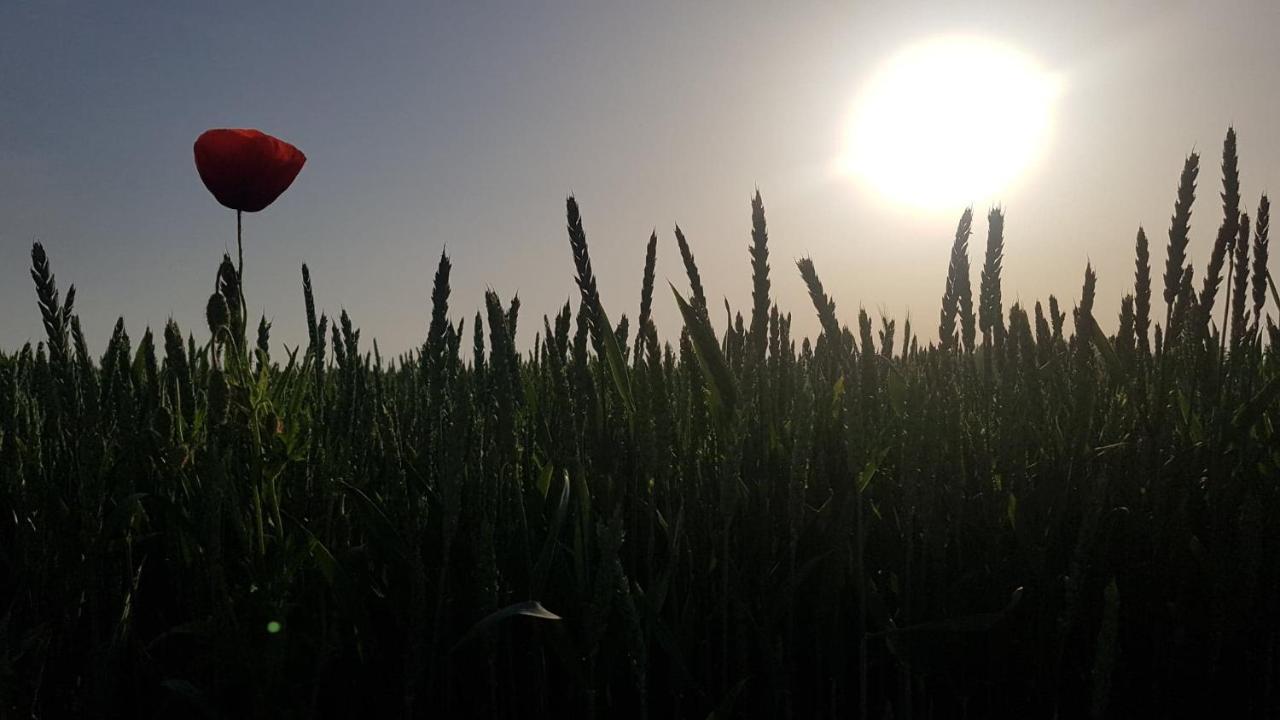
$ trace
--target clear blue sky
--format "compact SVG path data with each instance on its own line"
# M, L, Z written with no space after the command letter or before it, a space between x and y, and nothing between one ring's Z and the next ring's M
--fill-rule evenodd
M934 332L953 225L962 207L926 214L888 205L852 183L832 181L823 172L839 149L848 105L877 63L905 44L936 33L973 32L1015 44L1067 78L1050 145L1035 169L1000 198L1008 212L1005 299L1076 298L1086 258L1099 267L1099 309L1111 315L1131 282L1133 232L1145 222L1159 265L1180 163L1193 146L1204 154L1192 258L1201 263L1218 222L1217 155L1228 123L1240 132L1243 193L1250 210L1263 190L1280 188L1279 4L1271 3L813 3L460 2L436 7L424 3L92 2L5 0L0 6L0 345L9 351L42 333L28 270L31 241L44 242L61 285L76 283L81 317L96 353L120 314L135 339L172 316L203 339L203 310L221 252L234 246L234 214L214 203L195 175L190 145L206 127L257 127L295 143L310 159L292 189L266 211L246 217L249 302L275 320L275 340L296 344L304 335L299 265L310 263L321 308L333 314L343 308L388 353L409 349L425 336L432 271L444 245L454 260L453 316L473 315L487 286L523 301L521 344L575 291L563 216L566 193L578 195L606 307L614 317L636 314L644 243L653 227L660 233L659 277L685 287L671 229L679 221L694 247L709 293L745 309L749 303L749 196L759 186L770 222L775 294L803 332L817 329L792 260L811 253L847 324L859 306L912 318L926 338ZM655 309L660 331L670 337L678 315L662 284ZM973 78L973 104L996 90Z

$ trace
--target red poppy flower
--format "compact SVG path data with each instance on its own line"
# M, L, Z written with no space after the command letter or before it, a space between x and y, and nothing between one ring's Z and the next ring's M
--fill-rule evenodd
M257 212L268 206L286 190L297 176L306 160L305 155L294 146L277 138L254 129L212 129L201 134L194 144L194 157L199 174L206 187L221 204L229 208L246 212Z

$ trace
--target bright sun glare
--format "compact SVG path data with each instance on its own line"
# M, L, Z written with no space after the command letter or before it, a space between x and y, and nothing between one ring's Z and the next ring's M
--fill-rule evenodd
M844 148L838 162L840 173L854 177L895 202L922 209L947 209L981 200L994 200L1035 163L1047 143L1060 81L1032 58L1014 48L990 40L967 37L934 38L905 48L880 67L858 95L845 131Z

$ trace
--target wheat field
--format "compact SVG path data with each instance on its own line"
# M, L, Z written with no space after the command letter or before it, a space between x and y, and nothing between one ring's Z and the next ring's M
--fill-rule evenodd
M1137 230L1134 268L1084 268L1080 297L1006 306L1002 298L1003 215L995 208L983 226L966 210L957 225L935 330L834 306L811 259L772 268L763 199L753 198L748 255L753 291L738 309L707 298L695 258L697 240L675 231L688 286L655 287L656 233L648 242L637 314L602 306L578 203L567 199L567 231L580 301L520 328L534 349L519 350L520 303L490 291L474 319L450 316L450 257L441 255L420 350L384 358L347 315L317 317L311 273L302 265L301 301L310 343L298 349L274 347L269 324L246 317L237 264L222 260L204 326L130 335L122 318L101 356L86 347L70 287L61 295L45 248L34 245L31 271L47 338L0 356L0 717L14 717L1007 717L1275 717L1280 714L1280 441L1280 332L1270 316L1280 305L1267 269L1269 201L1249 215L1239 187L1234 132L1223 143L1220 211L1202 202L1199 218L1219 226L1207 268L1193 270L1187 259L1200 158L1186 158L1166 237ZM771 299L771 273L796 271L805 280L814 308L781 309ZM1134 275L1116 321L1098 319L1117 299L1095 297L1096 272ZM791 336L791 312L816 312L822 332L814 339ZM657 328L651 313L655 303L676 302L684 326Z

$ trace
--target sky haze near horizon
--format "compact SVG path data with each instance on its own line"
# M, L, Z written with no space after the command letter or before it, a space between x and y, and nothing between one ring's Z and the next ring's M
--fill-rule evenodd
M319 308L334 316L344 308L387 357L419 346L427 331L432 276L443 248L453 260L451 317L472 319L487 287L522 300L521 347L530 347L542 316L577 298L563 214L566 194L578 197L605 307L613 318L637 315L644 247L652 229L660 236L654 315L663 338L674 339L680 318L664 281L688 291L672 230L678 222L692 244L712 307L750 311L750 196L759 187L768 217L774 298L795 320L795 334L814 335L818 326L793 260L811 255L843 323L855 326L858 307L911 321L924 342L934 338L952 236L964 205L925 212L897 205L832 172L852 102L879 64L905 45L940 34L979 35L1018 47L1064 79L1048 143L1037 164L996 198L976 198L970 260L976 289L990 203L1006 208L1003 303L1044 301L1053 292L1068 309L1078 297L1086 260L1099 271L1097 316L1112 328L1122 294L1132 287L1134 235L1142 223L1151 241L1152 274L1159 278L1179 170L1188 151L1202 154L1191 253L1198 279L1221 216L1219 156L1228 124L1239 133L1242 208L1253 214L1260 193L1280 187L1279 3L981 3L458 3L102 3L16 0L0 6L0 304L0 347L9 352L44 337L29 271L31 241L43 242L62 290L75 283L78 311L95 356L121 315L134 341L172 316L199 340L207 338L203 312L222 252L235 250L235 213L218 205L201 184L193 166L191 143L209 127L256 127L293 142L309 160L291 189L266 211L245 216L246 289L254 318L264 310L273 323L273 351L306 337L299 265L310 266ZM1001 90L973 77L973 107Z

